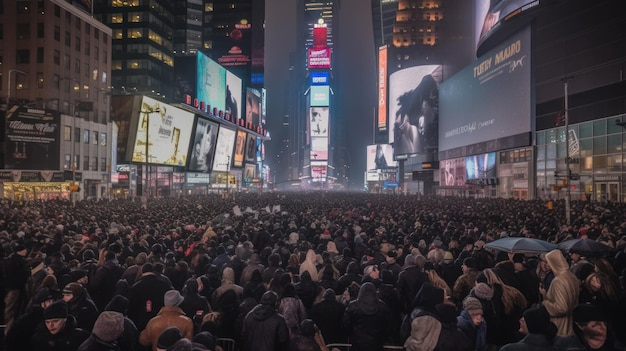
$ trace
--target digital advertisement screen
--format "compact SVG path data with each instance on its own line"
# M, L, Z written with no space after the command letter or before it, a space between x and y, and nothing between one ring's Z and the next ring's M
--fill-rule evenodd
M496 153L494 152L487 153L478 155L468 156L465 158L466 174L466 179L477 179L496 178L497 173L496 170Z
M239 129L236 136L235 147L233 158L233 167L242 167L243 165L245 150L245 145L247 136L247 132Z
M329 72L311 72L310 75L310 85L329 85Z
M6 113L6 131L4 169L47 170L59 170L60 153L59 141L60 135L60 116L58 112L30 109L15 106Z
M329 95L330 93L329 86L325 85L326 86L310 86L310 106L314 107L315 106L329 106Z
M325 162L316 162L312 161L311 164L311 177L313 181L326 181L327 173L327 163Z
M379 48L378 57L378 107L377 126L378 130L383 131L387 130L387 61L387 53L388 49L387 46L382 46L384 47Z
M541 5L539 0L476 0L476 18L477 48L488 37L502 26L506 22L529 10Z
M225 111L226 92L226 69L210 58L198 51L197 56L197 78L196 82L197 86L196 92L198 100L206 102L211 108L216 108L219 110Z
M261 125L264 127L266 125L267 105L267 92L265 88L261 88Z
M252 26L247 19L237 19L235 23L228 23L229 28L231 29L227 36L223 37L219 40L215 40L213 44L213 49L218 57L218 61L221 65L226 67L235 66L239 67L244 66L250 66L251 62L252 28Z
M245 119L246 123L251 123L254 125L260 125L260 120L262 108L261 104L262 102L261 96L261 92L257 89L252 88L248 87L246 90L246 115Z
M245 161L248 162L255 162L256 160L257 148L257 139L254 135L250 134L248 134L246 145Z
M166 104L146 96L143 96L137 126L137 131L132 160L134 162L146 162L146 139L148 140L147 145L147 149L148 163L176 166L184 166L187 162L189 145L191 138L191 134L194 118L194 114Z
M198 117L196 123L193 142L191 149L191 155L188 168L190 171L201 172L210 172L212 167L215 147L219 125L206 119Z
M226 88L225 107L224 111L234 117L235 119L240 118L241 114L243 91L242 81L240 78L228 71L226 71Z
M310 119L309 118L310 126L310 135L313 137L329 137L329 107L311 107L309 111Z
M235 139L236 139L236 134L235 130L229 129L222 126L219 130L218 134L217 143L215 149L214 161L213 166L213 171L221 171L225 172L229 170L232 162L232 157Z
M308 69L331 69L331 49L327 47L325 48L312 48L308 49Z
M256 168L254 164L247 164L245 167L243 177L247 179L252 179L256 178Z
M311 137L311 145L310 160L328 160L328 137Z
M440 161L440 186L445 186L450 187L457 186L461 187L465 185L466 177L466 173L465 158L457 158L453 159L444 160Z
M527 27L441 84L439 88L440 105L439 116L439 151L451 149L483 142L499 140L532 131L534 115L531 81L531 56L530 27Z
M393 73L389 78L389 126L388 130L389 142L394 144L394 151L396 155L424 154L430 152L436 152L438 145L438 137L439 103L438 86L441 80L441 73L442 67L438 65L426 65L407 68Z
M394 161L393 156L393 149L392 145L388 144L378 144L374 145L367 145L367 155L366 160L367 170L373 170L392 169L397 167L397 161Z

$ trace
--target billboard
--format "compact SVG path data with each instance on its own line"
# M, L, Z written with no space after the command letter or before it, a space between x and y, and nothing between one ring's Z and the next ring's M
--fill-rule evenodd
M518 15L535 8L540 5L540 0L477 0L476 5L476 28L477 48L489 37L508 21L517 18Z
M225 24L230 30L225 37L220 40L214 41L214 45L213 49L216 53L218 63L225 67L236 66L250 66L252 61L251 55L252 45L252 25L248 19L243 18L238 20L234 23L229 23Z
M229 171L232 161L232 157L236 134L235 130L229 129L222 126L219 130L218 135L215 151L213 166L213 171Z
M309 135L313 137L329 137L329 107L311 107L309 110L310 131Z
M308 69L331 69L331 49L327 47L322 48L309 48L307 58L308 56Z
M310 85L329 85L329 72L311 72L310 75Z
M229 114L236 119L240 118L241 114L240 114L242 102L243 91L242 80L231 72L226 71L226 84L225 107L224 111Z
M440 161L440 170L439 168L440 175L439 180L440 186L453 187L461 187L465 185L466 177L466 167L465 158L454 158Z
M368 171L373 170L393 169L397 167L397 161L394 161L393 156L393 149L392 145L388 144L378 144L374 145L367 145L367 152L366 163Z
M465 163L466 179L479 179L496 178L496 152L490 152L490 153L468 156L465 159Z
M312 161L311 164L311 177L313 181L322 181L320 182L326 181L327 171L327 163L325 162L316 162Z
M322 86L310 86L310 106L329 106L329 98L330 90L328 85Z
M226 69L221 66L210 58L198 51L197 56L197 67L196 92L198 100L203 101L210 106L219 110L225 111L226 93Z
M251 123L254 125L259 125L261 116L262 106L261 92L257 89L252 88L248 87L246 90L246 111L245 123Z
M439 121L439 151L447 150L485 142L489 144L516 147L525 145L507 144L507 140L513 140L515 136L531 133L534 117L533 100L531 82L531 64L530 27L527 27L492 50L441 84L439 91L440 100ZM496 151L495 147L487 147L485 151ZM525 138L526 146L530 138Z
M200 172L210 172L213 164L213 158L219 125L206 119L198 117L194 128L195 132L193 141L190 161L188 167L189 171Z
M256 169L255 165L251 164L249 164L245 166L244 174L243 177L249 180L256 178Z
M4 165L4 169L45 170L58 170L60 161L60 148L59 144L60 134L60 116L58 112L50 112L43 110L22 108L14 105L6 114L6 130Z
M421 65L400 70L389 75L389 119L394 121L393 127L388 128L389 143L393 143L395 155L423 154L436 152L438 144L438 131L439 109L438 86L440 82L442 66L438 65Z
M166 104L146 96L143 96L137 119L135 145L134 143L132 162L146 163L146 156L148 163L176 166L184 166L188 158L188 152L194 118L194 114Z
M310 160L328 160L328 137L311 137L311 143Z
M245 145L247 136L247 132L240 129L237 132L235 143L235 148L233 158L233 162L232 167L242 167L243 165L245 150Z
M387 62L387 58L388 50L387 46L382 46L384 47L379 48L378 59L378 110L377 127L379 131L383 131L387 130Z
M246 145L245 161L249 163L252 163L256 161L257 147L257 139L254 135L250 134L248 134Z

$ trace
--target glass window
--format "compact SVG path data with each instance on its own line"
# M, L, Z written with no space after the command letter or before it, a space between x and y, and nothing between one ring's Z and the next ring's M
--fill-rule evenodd
M592 148L593 142L592 144L592 139L582 139L584 140L579 140L580 150L580 156L583 157L591 156L592 154Z
M53 63L58 66L59 64L60 66L60 51L55 49L54 52L53 59Z
M37 37L40 38L44 38L45 32L45 27L43 22L39 22L38 24L37 22Z
M555 144L547 144L546 147L546 159L553 159L557 158L557 145Z
M611 154L612 153L621 153L624 149L623 150L622 138L622 134L613 134L615 135L611 135L607 136L607 153Z
M141 29L129 29L128 32L127 37L134 39L140 38L143 37L143 33Z
M71 47L71 33L67 31L65 33L65 46L67 47Z
M24 50L17 50L16 53L16 62L19 64L28 64L30 61L30 51L26 49L22 49Z
M97 171L98 171L98 157L95 157L94 155L93 160L91 167L92 165L92 170Z
M83 132L83 143L85 144L89 144L90 135L90 131L87 129L86 128Z
M75 50L79 52L81 51L81 42L80 37L76 36L78 37L75 37Z
M64 160L63 169L66 170L70 170L71 166L71 155L69 154L65 154L64 156Z
M102 132L101 134L100 132L100 145L102 146L106 146L107 144L107 133Z
M621 118L618 118L607 120L607 134L620 133L624 132L624 127L621 126L617 124L626 121L626 116L622 116Z
M537 148L537 160L544 160L545 158L546 150L546 146L544 145L538 145Z
M111 23L119 24L123 23L124 19L123 18L123 14L121 13L115 13L110 15L111 17L110 19Z
M546 141L545 132L543 131L541 131L536 133L536 144L538 145L542 145L546 143L545 139Z
M36 78L37 88L41 88L40 89L44 87L44 76L43 72L37 72L37 74Z
M80 164L79 159L80 161L80 155L74 155L74 165L73 165L76 170L80 170Z
M616 155L611 155L607 156L607 163L608 171L611 172L621 172L623 155L622 154L618 154Z
M30 23L18 23L16 29L16 39L19 40L29 40L30 38Z
M64 141L71 141L71 126L64 126L64 131L63 133Z
M37 58L37 63L44 63L44 48L42 47L38 47L37 50L37 54L36 52Z
M60 28L59 26L55 26L54 29L54 40L56 41L60 41Z
M123 30L121 29L114 29L113 32L113 38L116 39L123 39Z
M106 157L102 157L104 158L101 158L100 169L103 171L107 170L107 161Z
M606 134L606 119L600 119L602 120L597 120L593 121L593 135L596 136L602 136Z
M593 167L594 173L606 173L607 171L607 157L605 156L594 156L593 159Z
M86 171L90 170L89 160L90 160L89 156L84 156L83 163L83 169Z
M588 122L587 123L583 123L579 125L579 130L578 137L581 138L589 138L593 136L592 131L592 123Z
M593 140L593 154L595 155L606 154L607 152L607 146L606 139L605 135L600 137L594 137Z
M98 145L98 133L97 131L93 131L92 142L92 144L97 145Z

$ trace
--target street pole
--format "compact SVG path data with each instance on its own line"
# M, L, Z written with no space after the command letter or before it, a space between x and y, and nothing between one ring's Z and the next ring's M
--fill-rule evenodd
M568 79L567 76L564 80L564 105L565 127L565 136L566 134L565 143L566 143L565 148L566 174L566 191L565 206L566 224L569 226L571 222L571 188L570 184L571 174L570 164L569 141L569 135L568 96Z
M149 165L148 146L149 138L149 126L150 114L146 112L146 128L145 149L145 165L146 173L145 177L146 181L145 187L146 205L147 207L147 203L149 196L149 173L148 169Z
M230 172L230 156L228 155L226 155L227 159L227 165L226 163L227 170L227 174L226 191L226 197L229 198L229 192Z

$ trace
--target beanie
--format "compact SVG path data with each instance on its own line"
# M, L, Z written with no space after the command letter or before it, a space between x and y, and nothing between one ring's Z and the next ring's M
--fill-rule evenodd
M124 330L124 317L121 313L113 311L103 311L98 317L92 329L92 333L100 339L106 342L111 342L118 339L122 334Z
M473 288L474 294L477 298L485 300L490 300L493 296L494 292L492 288L487 284L483 282L479 283Z
M214 335L210 332L208 331L201 331L193 337L193 342L204 346L208 348L208 350L214 350L216 345L216 339Z
M159 336L157 342L157 348L162 349L167 349L175 344L179 340L183 338L182 333L178 327L172 326L163 330Z
M318 329L313 320L309 319L304 319L300 324L300 333L304 336L309 337L313 337Z
M481 314L482 312L482 305L480 301L476 298L471 296L467 296L463 301L463 308L469 311L467 312L480 310Z
M87 271L80 269L75 269L77 270L73 270L68 273L70 281L71 282L75 282L82 278L87 276Z
M542 305L537 307L527 309L523 314L524 319L529 333L543 334L547 333L550 327L550 316L545 308Z
M55 297L52 291L48 288L46 287L42 287L44 288L40 288L32 300L34 304L40 304L46 301L50 300L54 300Z
M61 318L68 318L68 308L67 303L63 300L57 300L47 307L44 311L44 320L56 319Z
M273 291L269 290L264 293L261 298L259 303L263 305L266 305L277 306L278 300L278 295Z
M463 265L467 266L465 267L476 269L477 267L477 263L475 258L471 257L468 257L463 260Z

